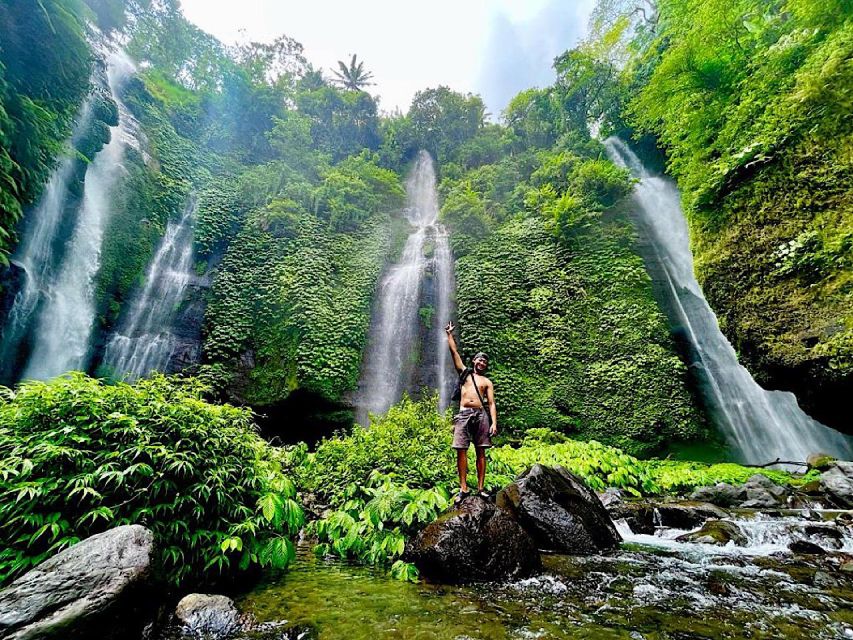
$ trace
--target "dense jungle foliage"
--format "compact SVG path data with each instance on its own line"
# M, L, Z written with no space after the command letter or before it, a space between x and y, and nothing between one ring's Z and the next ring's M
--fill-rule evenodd
M556 58L554 85L519 93L496 122L489 122L482 99L441 86L418 91L406 114L383 114L363 72L331 78L311 65L294 39L226 46L184 19L177 0L11 0L0 4L0 257L5 264L51 173L66 158L81 176L124 109L140 134L124 155L126 175L115 189L95 284L97 309L96 351L127 308L168 222L193 207L196 282L192 292L203 304L202 363L184 378L111 385L78 374L0 391L0 582L6 582L64 546L118 523L141 522L154 530L170 577L177 583L251 565L284 566L293 555L292 538L305 521L301 507L330 506L330 514L311 513L320 551L387 566L403 580L417 576L400 558L407 537L445 508L456 480L448 417L434 411L435 399L405 400L365 428L324 440L311 454L304 445L280 449L260 439L249 412L214 400L269 407L302 389L332 401L350 401L357 387L377 282L407 233L403 179L421 148L433 154L440 177L441 219L451 232L462 348L490 352L503 440L490 453L489 487L498 488L535 462L565 465L597 490L613 485L634 494L657 495L719 481L741 483L754 472L746 467L643 459L685 442L714 442L639 255L630 214L630 177L611 163L588 126L629 139L648 162L666 167L683 191L699 277L724 329L754 372L770 382L796 389L818 416L838 424L853 380L853 245L851 147L853 23L849 2L714 0L600 1L588 40ZM114 103L107 95L101 37L118 30L138 68ZM765 472L778 483L795 481L781 472Z

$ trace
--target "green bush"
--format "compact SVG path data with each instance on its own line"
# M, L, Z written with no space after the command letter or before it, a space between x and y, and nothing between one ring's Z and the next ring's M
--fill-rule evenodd
M12 391L3 387L0 409L0 580L5 583L48 557L86 537L121 524L142 523L154 532L161 559L170 579L177 583L251 565L284 567L294 555L290 536L302 526L304 514L294 499L295 485L283 474L279 454L256 434L249 411L226 405L212 405L202 400L199 382L171 380L160 376L131 385L108 386L77 373L45 383L29 382Z

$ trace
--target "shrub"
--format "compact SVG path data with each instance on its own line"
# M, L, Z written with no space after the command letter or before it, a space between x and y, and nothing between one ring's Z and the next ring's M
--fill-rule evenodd
M14 391L2 388L0 414L0 582L6 582L55 553L81 539L117 525L139 523L153 530L164 567L173 582L250 565L284 567L294 555L290 537L303 523L302 509L294 500L295 486L283 473L277 452L256 435L249 411L226 405L216 406L201 400L202 384L192 381L179 382L159 376L130 385L108 386L77 372L47 383L30 381Z

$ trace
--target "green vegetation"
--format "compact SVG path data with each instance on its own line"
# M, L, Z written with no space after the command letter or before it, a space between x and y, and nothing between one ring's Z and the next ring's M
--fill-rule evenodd
M164 568L176 583L254 564L283 568L293 556L291 537L303 524L302 510L294 500L295 486L282 471L280 454L257 435L248 411L225 405L212 405L200 399L204 388L189 380L180 382L157 377L136 384L108 386L77 373L48 383L30 382L13 391L3 388L0 403L0 582L6 582L60 550L88 536L120 524L139 523L153 530Z
M0 5L0 32L3 36L0 42L0 266L7 264L7 255L13 245L16 224L25 208L37 200L71 130L72 122L89 90L89 77L92 65L88 46L85 39L81 4L76 0L41 0L37 9L28 0L11 0Z

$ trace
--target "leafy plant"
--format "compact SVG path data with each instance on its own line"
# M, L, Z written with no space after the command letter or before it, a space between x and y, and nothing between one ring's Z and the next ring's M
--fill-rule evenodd
M295 498L295 484L283 473L279 454L256 434L249 411L230 406L208 404L201 399L202 385L191 380L177 381L158 376L130 385L106 385L78 373L47 382L27 382L14 391L0 388L0 582L6 582L55 553L84 538L117 525L137 523L152 529L163 564L171 580L177 583L252 565L283 567L294 557L291 536L303 525L303 513Z

